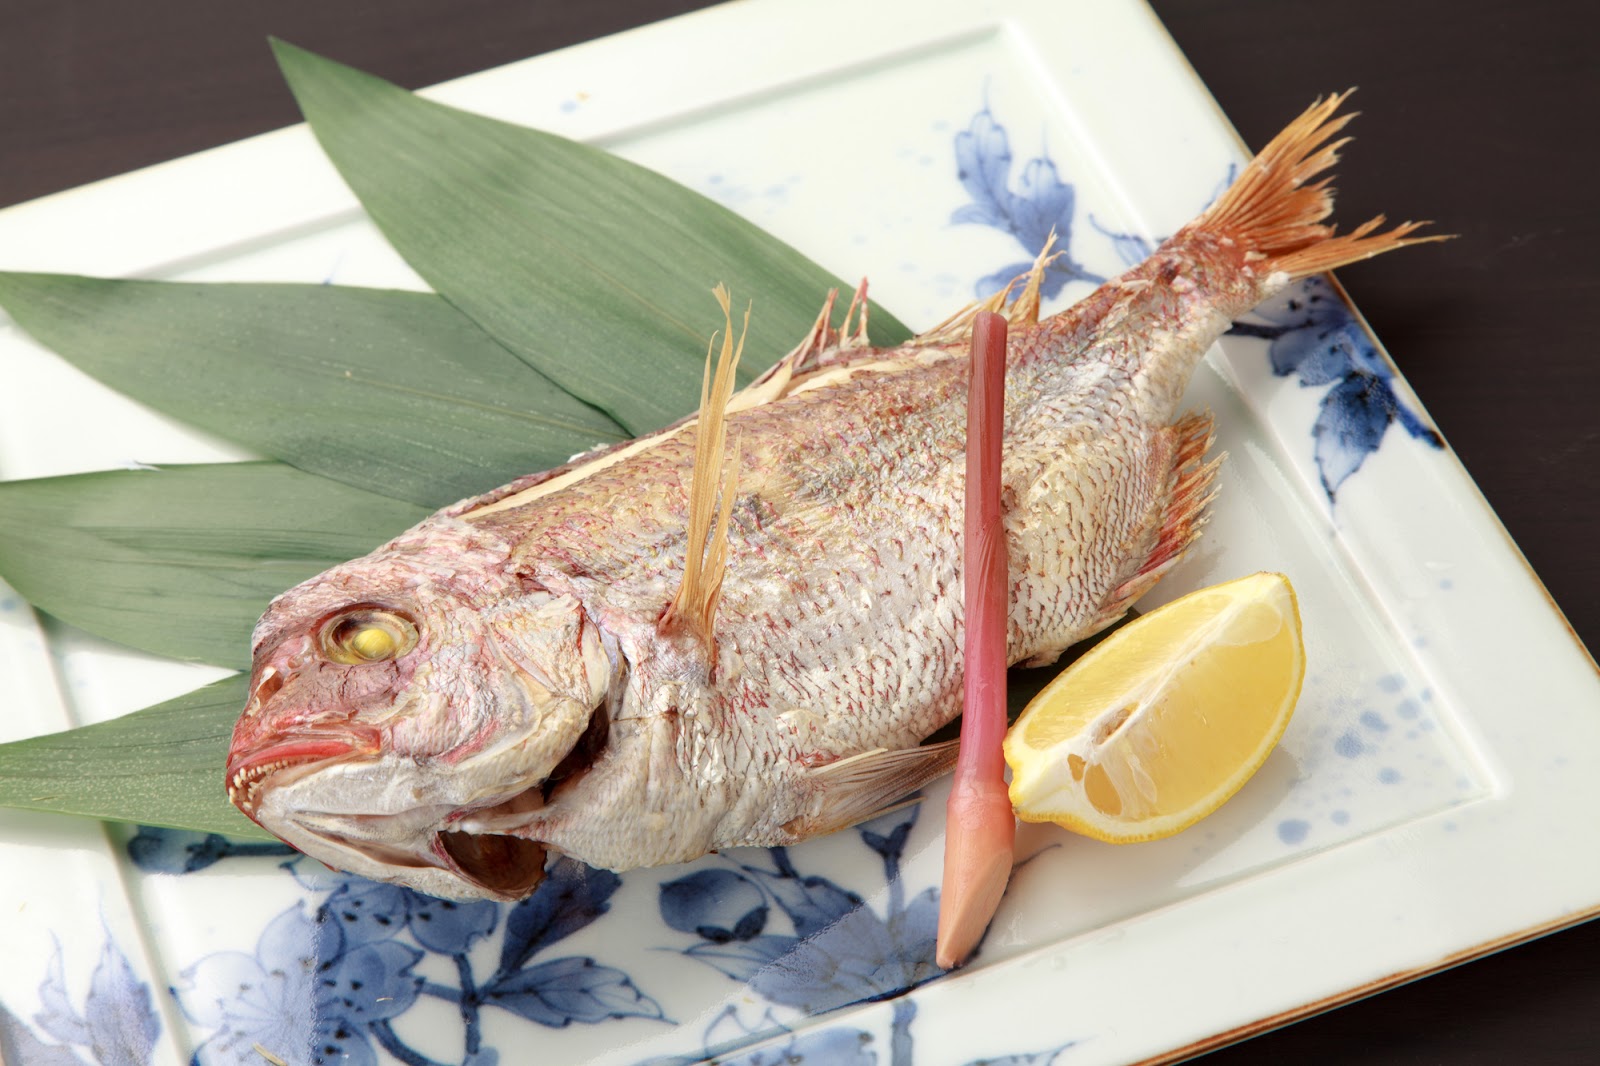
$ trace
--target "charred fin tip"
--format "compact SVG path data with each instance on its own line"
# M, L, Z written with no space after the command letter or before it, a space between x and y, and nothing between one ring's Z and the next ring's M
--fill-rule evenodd
M1037 325L1041 308L1041 291L1045 272L1055 260L1066 254L1066 250L1053 251L1057 238L1056 230L1052 228L1042 248L1027 271L1016 276L1001 289L986 298L970 303L918 338L925 343L957 344L969 341L978 315L987 312L1004 315L1010 328L1025 328Z

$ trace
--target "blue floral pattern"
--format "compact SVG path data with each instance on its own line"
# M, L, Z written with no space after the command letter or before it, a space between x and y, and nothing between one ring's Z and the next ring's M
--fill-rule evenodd
M867 905L862 895L824 876L803 874L788 848L769 848L765 864L730 861L730 867L698 870L660 886L658 906L666 926L698 938L680 953L711 966L776 1005L791 1007L813 1015L848 1005L893 1000L888 1060L894 1066L909 1066L914 1060L913 1024L918 1008L905 994L944 973L935 960L939 892L931 886L908 900L901 873L902 856L921 807L915 806L857 826L858 839L881 860L888 899L882 914ZM718 1019L707 1031L705 1058L732 1066L775 1066L792 1063L869 1065L878 1062L871 1032L846 1025L807 1032L723 1059L716 1056ZM1063 1049L1047 1052L982 1060L989 1063L1045 1066ZM780 913L788 932L772 931L771 919Z
M261 932L253 951L215 951L184 970L173 992L186 1018L207 1035L195 1053L195 1063L260 1066L263 1051L287 1062L375 1066L382 1054L407 1066L444 1066L404 1041L393 1023L426 998L446 1002L461 1018L461 1065L498 1066L499 1052L482 1040L480 1014L489 1007L550 1028L630 1017L667 1021L660 1006L624 972L585 955L559 954L558 943L605 917L623 878L559 858L534 894L517 904L457 903L331 871L297 856L282 864L311 896L274 917ZM828 877L805 873L790 848L768 848L756 862L726 858L659 884L656 908L666 928L691 939L672 950L741 983L770 1006L755 1025L746 1024L731 1007L707 1025L701 1053L653 1061L659 1066L715 1061L735 1066L777 1066L781 1063L871 1064L880 1061L873 1033L845 1024L747 1047L786 1028L772 1011L787 1008L811 1015L853 1004L892 1000L887 1062L901 1066L914 1062L913 1024L918 1010L906 993L943 973L934 960L939 891L932 886L908 897L900 865L920 809L913 807L858 826L856 835L881 863L883 882L847 887ZM145 870L185 874L234 857L294 853L279 845L236 844L212 835L145 828L128 844L129 855ZM1061 1049L985 1062L1045 1066ZM455 982L436 981L429 960L448 960ZM491 974L477 972L484 942L499 960ZM864 895L886 888L887 902L879 912ZM46 1066L82 1065L70 1058L36 1060ZM0 1040L8 1021L0 1008Z
M127 844L128 855L135 865L147 871L174 874L195 872L204 869L225 858L255 856L292 856L297 853L286 844L274 843L234 842L219 834L208 834L142 827Z
M1011 185L1012 156L1007 132L986 107L973 117L967 129L954 137L958 177L972 200L956 209L949 220L953 223L986 225L1012 234L1027 254L1027 259L1008 264L978 280L974 290L979 297L988 297L1028 270L1054 233L1057 255L1047 267L1040 291L1045 299L1056 297L1069 281L1080 280L1097 284L1105 280L1076 263L1070 254L1076 195L1072 185L1061 180L1055 163L1045 154L1026 161L1013 189Z
M404 1042L391 1023L425 997L450 1003L461 1020L462 1066L494 1066L499 1056L482 1042L480 1014L489 1007L550 1028L627 1017L663 1019L661 1008L622 971L584 955L556 956L551 948L606 914L621 878L565 859L554 862L536 893L514 905L440 900L404 888L331 872L297 858L284 864L314 896L311 911L297 905L279 914L260 935L254 953L218 952L185 969L175 993L188 1020L210 1034L196 1054L196 1062L260 1066L259 1046L287 1061L365 1066L378 1062L378 1047L408 1066L443 1066ZM277 846L238 845L201 834L145 829L129 844L130 855L145 868L186 873L234 855L258 853ZM498 935L498 964L488 976L477 973L471 956L475 943ZM422 977L417 968L429 955L448 960L456 981L448 984Z
M85 1062L108 1066L144 1066L149 1062L162 1025L153 1007L149 986L136 977L127 958L107 935L81 1010L74 1004L68 990L61 952L58 946L38 993L42 1009L32 1017L37 1032L0 1004L0 1062L29 1066L84 1066Z
M858 826L859 839L881 858L889 894L886 912L880 916L856 893L823 876L801 874L787 848L767 849L769 864L737 863L733 869L704 869L662 885L659 906L662 919L671 928L699 938L681 953L746 984L768 1001L814 1014L852 1004L897 996L943 973L934 961L938 914L938 890L930 887L907 902L898 867L918 809ZM783 915L788 931L778 933L767 928L774 908Z
M1398 424L1408 435L1437 449L1443 446L1442 438L1394 394L1390 366L1380 357L1367 332L1323 277L1303 280L1299 289L1280 307L1269 307L1257 311L1269 324L1236 322L1229 333L1269 340L1268 356L1273 374L1282 377L1296 376L1302 388L1327 387L1312 429L1315 459L1322 487L1331 503L1341 485L1377 450L1390 425Z
M1146 260L1167 237L1150 238L1138 233L1117 231L1103 224L1091 213L1088 220L1092 228L1111 242L1113 252L1125 267L1132 268ZM1207 207L1232 185L1238 173L1238 165L1230 164L1224 176L1205 203Z

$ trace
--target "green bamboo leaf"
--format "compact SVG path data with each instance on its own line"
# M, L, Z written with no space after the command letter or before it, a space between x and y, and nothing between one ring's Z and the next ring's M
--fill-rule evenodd
M112 721L0 745L0 806L53 812L258 839L273 839L229 804L224 788L224 766L233 724L245 702L247 678L237 674L192 693Z
M599 411L572 397L517 359L443 299L432 294L312 285L206 284L106 280L64 275L0 273L0 304L34 337L86 372L143 403L312 473L433 508L555 465L599 442L622 439L622 429Z
M157 654L239 668L249 664L252 625L273 596L337 563L363 554L427 516L427 510L268 461L106 472L0 483L0 575L36 607L97 635Z
M736 214L671 180L595 148L433 103L372 76L275 40L276 56L304 114L325 150L391 243L431 286L532 366L638 435L672 421L697 407L707 336L719 322L707 290L721 280L754 309L742 377L747 380L796 344L810 327L829 287L851 287ZM910 331L879 308L871 318L878 343L898 343Z

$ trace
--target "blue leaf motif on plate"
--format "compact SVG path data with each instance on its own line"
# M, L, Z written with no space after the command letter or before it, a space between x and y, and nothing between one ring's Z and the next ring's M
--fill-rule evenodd
M659 904L661 915L668 926L681 932L692 933L717 944L749 940L761 933L766 924L769 910L764 894L745 878L728 870L712 869L700 871L661 886Z
M658 904L667 926L699 937L699 942L680 949L682 953L744 983L768 1001L815 1014L853 1003L894 997L942 973L933 960L937 921L937 891L931 888L907 904L899 877L899 862L918 810L912 809L857 828L862 841L882 858L890 898L884 915L877 913L856 893L824 877L803 875L786 848L768 848L770 866L742 863L735 869L703 869L662 885ZM786 918L793 933L765 931L769 909L776 909ZM759 912L764 914L759 927L745 916Z
M1326 387L1313 428L1314 456L1322 486L1331 503L1341 485L1378 449L1390 425L1398 424L1407 434L1435 448L1443 448L1440 436L1397 398L1392 385L1392 373L1358 321L1322 277L1307 278L1283 306L1257 312L1269 323L1236 322L1230 333L1267 340L1270 365L1275 376L1296 377L1302 387Z
M545 879L533 895L515 904L508 913L498 973L503 974L516 970L537 952L587 926L609 911L609 900L622 882L615 873L590 868L569 858L558 859L547 871Z
M0 1004L0 1062L22 1064L26 1066L84 1066L84 1062L69 1047L58 1044L49 1044L42 1040L20 1019Z
M1000 290L1028 269L1054 233L1056 256L1046 269L1041 291L1045 299L1057 296L1069 281L1081 280L1098 283L1105 279L1084 269L1069 255L1076 198L1074 187L1061 179L1055 163L1045 154L1024 163L1014 191L1010 184L1013 159L1006 130L986 107L974 116L967 129L955 136L954 147L959 179L972 201L952 212L951 223L985 225L1013 235L1029 258L1005 265L980 280L975 287L979 298Z
M939 905L938 888L929 887L907 901L899 866L920 808L911 807L856 826L860 841L882 860L887 901L882 915L866 904L862 895L821 876L803 874L788 848L767 848L770 866L739 862L735 868L705 868L662 884L657 903L668 927L700 938L679 952L741 982L770 1003L815 1014L859 1002L893 1000L888 1062L898 1066L914 1061L912 1025L917 1013L916 1001L904 994L942 974L934 959ZM663 1065L705 1060L729 1066L777 1066L781 1063L877 1063L871 1033L848 1026L821 1029L741 1053L726 1050L780 1023L770 1012L753 1028L729 1010L716 1018L705 1034L706 1053L691 1059L652 1060ZM762 909L761 900L788 919L793 935L752 928L736 936L745 916ZM1046 1066L1062 1049L980 1061ZM724 1029L729 1021L738 1027L731 1040Z
M863 900L860 895L842 888L830 880L819 876L802 876L794 867L787 849L775 848L770 851L776 869L770 871L751 866L742 867L755 883L767 891L789 919L796 937L804 938L818 934L863 907Z
M0 1007L0 1062L16 1061L24 1066L52 1066L90 1061L106 1066L142 1066L150 1061L161 1026L152 1004L149 987L135 976L130 963L108 934L104 941L81 1012L73 1003L67 985L61 949L58 943L38 992L42 1009L32 1017L41 1032L58 1043L48 1044L11 1013ZM87 1061L72 1050L74 1046L87 1053Z
M108 936L103 946L100 959L91 978L91 985L84 1013L90 1039L89 1047L96 1060L106 1066L141 1064L149 1061L160 1026L152 1005L149 988L135 976L127 959Z
M581 955L545 961L538 955L604 915L621 881L614 873L592 870L565 858L554 863L534 895L512 906L483 901L454 902L336 872L297 859L283 864L317 901L309 915L298 905L277 916L261 935L254 955L220 951L189 968L177 993L183 1010L199 1028L213 1030L197 1056L199 1061L259 1065L256 1044L289 1061L364 1066L377 1063L379 1048L408 1066L443 1066L406 1043L393 1024L424 996L454 1005L461 1019L462 1066L496 1066L499 1052L483 1045L480 1012L492 1006L544 1026L561 1027L627 1017L663 1019L660 1006L620 970ZM473 948L500 933L498 970L485 981L474 971ZM158 840L147 846L168 866L192 868L183 849ZM418 970L431 955L455 970L455 984L423 977Z
M260 855L275 856L290 856L296 854L288 845L262 842L235 842L219 834L194 832L152 827L141 827L127 845L128 856L140 869L150 872L181 874L196 872L226 858Z
M80 1016L72 1003L67 989L61 950L57 943L44 982L40 985L39 993L43 1010L34 1016L34 1022L48 1035L64 1045L88 1045L89 1031L87 1021Z
M547 1027L563 1027L575 1022L596 1023L611 1018L631 1016L662 1018L659 1005L639 991L624 972L598 964L590 957L568 957L530 967L498 978L485 989L484 1001Z

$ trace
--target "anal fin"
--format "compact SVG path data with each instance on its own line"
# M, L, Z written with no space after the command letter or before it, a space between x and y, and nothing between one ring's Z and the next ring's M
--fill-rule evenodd
M954 740L907 749L874 749L810 770L810 781L819 800L813 812L784 825L798 837L826 834L916 802L906 797L954 768L960 741Z

